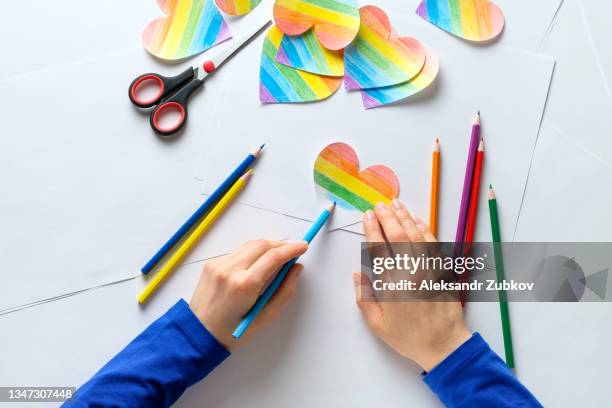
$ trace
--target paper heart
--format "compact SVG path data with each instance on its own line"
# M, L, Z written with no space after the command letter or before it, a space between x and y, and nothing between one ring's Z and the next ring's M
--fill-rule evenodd
M380 165L371 166L360 172L358 158L352 147L344 143L337 142L329 145L322 150L316 159L314 166L314 177L315 183L327 191L336 199L361 211L372 209L377 203L382 202L388 203L399 195L399 182L396 175L390 168Z
M416 14L442 29L457 36L470 41L480 42L489 41L497 37L503 31L505 18L499 6L487 0L422 0L417 9Z
M284 34L274 25L267 33L263 46L260 71L260 100L264 103L294 103L315 101L327 98L335 92L340 86L343 79L317 75L291 68L276 62L275 57Z
M362 90L361 93L364 106L368 109L386 105L404 100L420 92L432 84L437 77L439 70L439 61L433 50L426 48L426 61L424 66L420 73L411 80L404 83L389 87L377 88Z
M143 44L147 51L159 58L167 60L178 60L198 54L219 43L231 37L231 33L223 17L212 0L158 0L159 7L166 13L167 17L157 19L149 23L145 28L142 35Z
M342 50L335 51L324 48L317 39L312 29L298 36L293 36L285 35L282 40L276 57L276 61L284 65L319 75L336 76L344 76L344 63Z
M417 75L421 70L425 62L425 50L419 41L410 37L398 37L392 34L392 28L388 18L383 10L375 6L365 6L360 9L361 23L359 31L354 41L344 51L345 67L345 86L348 90L374 88L394 85L408 81Z
M300 35L314 27L314 33L323 46L331 50L339 50L344 48L352 42L359 29L359 11L355 0L276 0L274 5L273 12L276 25L286 35Z
M240 16L245 15L252 11L262 0L214 0L220 10L230 15L235 15Z

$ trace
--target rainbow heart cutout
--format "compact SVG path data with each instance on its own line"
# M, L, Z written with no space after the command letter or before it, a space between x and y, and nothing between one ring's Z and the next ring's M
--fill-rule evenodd
M215 2L221 11L227 14L231 15L240 16L245 15L252 11L262 0L215 0Z
M349 90L376 88L390 86L408 81L415 77L423 68L426 58L426 53L424 48L418 40L410 37L399 37L394 34L388 17L383 10L375 6L365 6L360 9L361 25L355 40L344 51L345 69L345 87Z
M312 28L321 45L330 50L339 50L344 48L352 42L359 30L360 20L358 7L355 0L276 0L273 9L273 13L276 25L285 34L294 36L302 34Z
M178 60L198 54L227 39L231 38L231 34L226 23L213 0L157 0L158 4L167 17L163 17L150 22L143 31L142 40L144 46L148 52L157 57L166 60Z
M337 142L329 145L320 152L315 161L313 174L315 183L329 193L333 198L341 203L345 203L363 212L373 208L379 202L388 203L399 196L399 181L392 169L382 165L373 165L359 172L359 161L357 155L352 147L345 143Z
M320 75L333 76L338 76L340 77L344 75L344 63L343 50L334 51L324 48L317 39L312 29L298 36L294 36L284 35L276 56L276 61L284 65L304 71Z
M416 14L442 29L461 38L471 41L478 42L485 42L494 39L500 35L503 30L505 22L504 14L497 5L487 0L422 0L417 9Z
M331 96L341 85L343 79L339 78L317 75L286 66L275 61L279 46L284 35L276 26L272 26L267 32L262 51L260 71L260 100L264 103L294 103L318 101Z
M379 88L365 89L361 91L363 104L366 109L374 108L402 101L422 91L431 85L437 77L439 70L439 61L433 50L426 48L426 61L423 68L419 74L409 81L393 86Z

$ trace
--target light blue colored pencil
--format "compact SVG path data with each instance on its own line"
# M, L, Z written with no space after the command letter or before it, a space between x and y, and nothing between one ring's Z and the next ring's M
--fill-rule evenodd
M245 332L280 286L289 271L296 263L299 258L298 256L285 264L270 284L235 329L232 335L234 338L239 339ZM325 209L311 227L304 237L303 240L310 244L313 239L325 224L330 216L336 204L335 201L329 208Z

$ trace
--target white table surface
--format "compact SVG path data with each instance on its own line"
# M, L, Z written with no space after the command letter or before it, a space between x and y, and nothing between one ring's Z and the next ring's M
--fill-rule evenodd
M322 236L304 259L307 268L294 301L270 330L258 337L180 399L177 406L237 407L248 402L255 406L376 406L419 407L440 406L422 383L416 366L398 359L368 333L354 304L350 272L359 268L357 252L361 236L339 230ZM610 240L610 225L594 215L582 223L581 210L591 214L608 213L612 200L609 187L596 198L565 200L566 196L588 195L585 185L566 181L572 176L578 179L608 171L612 142L607 131L612 125L612 111L599 59L578 0L566 0L543 50L558 60L543 129L534 160L516 236L519 240ZM140 277L49 301L39 298L40 303L13 312L0 314L0 385L80 385L124 345L180 297L189 298L202 264L197 262L182 267L146 309L136 307L135 297L144 284ZM609 344L612 328L609 323L612 307L608 304L511 304L518 375L546 406L604 406L609 403L606 390L612 373L612 353ZM46 2L31 0L13 3L0 30L0 36L18 39L1 47L0 79L15 76L138 48L141 27L160 14L154 1L129 2L109 1L93 5L73 0ZM499 354L503 351L497 304L475 304L468 308L467 319L471 329L480 331ZM259 217L256 209L248 209L253 230L266 231L270 222L282 224L287 237L299 238L307 223L272 214ZM511 9L512 28L502 40L507 44L537 51L541 44L515 28L535 20ZM582 153L571 160L571 170L548 157L570 155L578 142ZM228 231L241 231L245 217L226 218L223 228ZM591 106L597 110L585 132L581 122ZM584 164L589 154L596 154L603 162ZM554 215L545 213L548 200L555 200ZM1 271L4 282L10 282L10 271ZM542 36L548 31L548 25L537 32ZM560 170L567 170L567 178L559 177ZM66 293L87 287L73 287ZM601 177L596 180L606 182L609 178ZM579 99L566 101L577 94ZM511 1L498 1L503 6Z

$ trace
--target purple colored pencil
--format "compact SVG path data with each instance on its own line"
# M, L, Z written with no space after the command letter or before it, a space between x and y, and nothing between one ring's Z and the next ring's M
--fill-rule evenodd
M463 251L463 243L465 234L471 189L477 151L480 139L480 112L478 112L473 124L467 162L461 201L456 233L454 253L456 257L461 256Z

